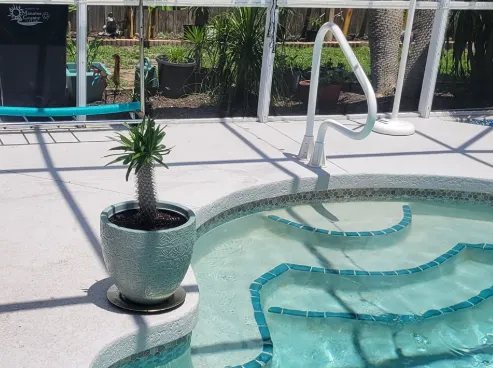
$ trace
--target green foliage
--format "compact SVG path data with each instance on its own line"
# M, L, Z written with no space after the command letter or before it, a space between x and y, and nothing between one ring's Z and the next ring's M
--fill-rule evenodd
M127 182L133 168L135 174L138 174L143 165L157 163L169 168L163 161L163 156L169 154L172 148L167 148L162 142L166 134L163 127L157 125L152 118L147 117L142 120L142 122L133 127L126 125L129 130L129 137L117 132L116 137L110 138L118 144L118 146L111 148L110 151L121 151L121 153L107 155L104 157L118 156L105 166L120 162L124 165L128 165L126 176Z
M454 43L452 49L453 60L452 61L452 72L455 79L470 81L472 85L472 91L477 99L487 100L493 96L493 92L491 88L493 81L493 11L462 10L458 10L453 12L449 22L449 27L448 32L450 37L454 39Z
M277 34L277 42L284 42L290 37L289 30L288 25L287 27L289 17L295 14L295 10L292 8L281 7L279 10L279 18Z
M185 63L189 62L189 56L190 52L187 48L181 47L171 47L166 53L167 60L172 63Z
M158 83L158 79L156 73L151 69L144 68L144 101L146 105L145 110L147 115L152 107L150 98L157 88ZM132 96L132 101L140 101L140 84L141 70L137 68L136 72L135 83L134 82L135 87Z
M275 60L276 70L280 67L294 70L298 69L307 72L311 69L313 48L308 46L303 48L281 45L277 47ZM103 63L111 69L114 61L112 56L116 53L121 56L121 69L134 70L135 66L139 61L139 50L138 46L119 47L107 45L98 46L97 60ZM218 62L219 51L223 50L223 54L229 54L227 50L229 43L217 44L218 36L214 34L214 27L205 27L206 38L201 49L201 67L214 69L210 76L211 80L219 69L215 69ZM321 61L322 65L330 60L334 65L343 64L345 70L352 70L341 50L336 47L323 47ZM453 79L453 50L443 50L440 68L440 77ZM367 46L352 48L365 73L370 74L370 52ZM191 48L184 46L159 45L151 47L145 50L145 56L154 60L159 55L167 54L171 48L185 48L189 53ZM469 76L470 72L466 67L468 53L467 49L462 56L462 62L464 66L464 77ZM71 50L69 45L67 52L67 61L75 62L75 50ZM280 79L274 78L274 83ZM211 90L212 95L217 90ZM263 35L260 43L263 44Z
M209 46L210 44L209 40L207 36L206 28L204 27L191 26L185 30L184 35L184 40L192 44L193 48L188 55L195 60L197 64L197 68L200 70L202 63L202 55Z
M341 63L334 67L332 62L330 61L321 67L320 74L319 83L322 85L335 85L347 83L355 80L353 72L346 70L344 64Z
M228 112L233 109L241 109L244 114L250 114L255 111L257 104L262 60L265 17L265 8L236 8L218 15L211 22L211 28L210 46L208 50L208 57L212 65L212 85L216 86L212 92L217 99L219 106Z
M118 156L105 166L116 163L121 163L128 166L126 174L127 182L133 169L137 180L137 196L139 204L139 213L141 218L149 223L153 223L157 216L156 190L154 180L154 163L160 164L168 168L163 161L163 156L169 154L171 150L162 143L165 136L164 128L157 125L153 119L148 117L143 119L141 123L132 126L126 125L129 130L129 137L117 132L116 137L111 137L118 145L110 149L110 151L121 151L115 154L110 154L104 157Z
M87 57L86 59L88 72L89 70L90 72L93 62L98 61L99 54L102 44L102 39L99 37L95 37L87 42ZM67 50L68 60L76 61L76 55L77 49L76 40L69 38L71 39L67 39Z
M311 30L316 30L320 29L323 24L324 24L324 20L325 14L321 14L320 16L310 18L309 22L310 24Z

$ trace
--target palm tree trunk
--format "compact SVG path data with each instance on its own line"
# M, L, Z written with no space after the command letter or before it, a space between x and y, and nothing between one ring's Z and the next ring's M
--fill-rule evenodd
M424 75L428 51L435 14L435 10L426 10L417 10L414 18L413 27L413 43L410 47L406 69L403 92L403 96L411 98L419 98Z
M368 29L371 61L371 74L373 87L377 95L389 95L393 93L396 85L398 70L398 64L400 37L402 31L403 11L396 9L375 9L369 11L369 25Z

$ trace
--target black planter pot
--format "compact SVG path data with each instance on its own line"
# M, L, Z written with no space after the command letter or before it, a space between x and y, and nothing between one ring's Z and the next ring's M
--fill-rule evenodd
M307 41L310 42L314 42L316 38L318 31L319 30L308 30L306 34L307 36Z
M165 55L160 55L155 59L158 63L159 89L165 97L174 98L178 98L193 92L194 87L194 72L196 64L194 60L187 63L170 63Z

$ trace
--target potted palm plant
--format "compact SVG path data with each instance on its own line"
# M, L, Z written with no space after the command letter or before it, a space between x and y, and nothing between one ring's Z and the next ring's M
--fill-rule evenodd
M193 74L195 70L196 62L190 56L190 51L186 48L176 46L169 49L166 54L157 56L159 80L159 87L164 96L172 98L179 98L191 92Z
M144 118L140 124L130 127L128 136L118 133L114 140L118 145L110 150L121 152L107 156L118 156L108 164L121 163L128 166L126 173L126 181L133 172L136 178L136 187L137 201L133 200L113 205L102 211L100 219L102 247L105 264L122 298L136 304L153 305L163 303L173 295L183 280L190 263L196 235L195 215L190 209L177 204L158 200L155 186L154 167L157 164L167 167L162 158L172 150L162 143L166 132L150 118Z

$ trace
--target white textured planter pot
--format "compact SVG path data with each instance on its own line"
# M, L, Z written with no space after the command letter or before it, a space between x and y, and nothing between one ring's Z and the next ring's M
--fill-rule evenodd
M138 203L134 201L127 201L108 207L101 214L100 226L103 255L107 269L122 295L130 301L135 303L152 305L161 303L172 295L182 282L190 264L194 245L196 238L196 220L193 211L177 204L166 202L158 202L158 208L176 212L186 217L188 222L180 226L172 229L153 231L135 230L117 226L109 221L114 214L133 209L138 209Z

